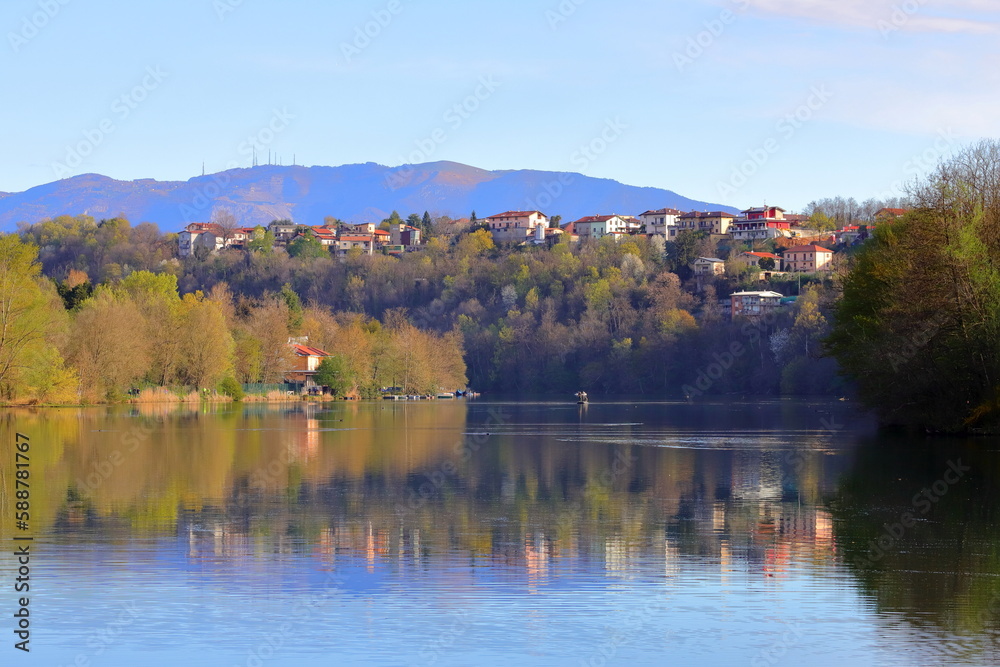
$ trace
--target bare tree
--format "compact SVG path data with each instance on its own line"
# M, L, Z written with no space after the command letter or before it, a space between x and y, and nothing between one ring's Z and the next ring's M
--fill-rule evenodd
M219 227L223 240L223 246L228 247L231 243L236 231L239 227L239 223L235 215L229 209L223 208L215 208L212 214L212 222Z

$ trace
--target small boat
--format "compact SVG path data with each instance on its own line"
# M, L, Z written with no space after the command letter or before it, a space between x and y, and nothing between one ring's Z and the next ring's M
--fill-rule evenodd
M575 394L578 399L577 404L588 404L589 400L586 392L580 391Z
M456 394L448 392L444 392L446 393L441 393L437 395L438 400L439 399L454 399Z

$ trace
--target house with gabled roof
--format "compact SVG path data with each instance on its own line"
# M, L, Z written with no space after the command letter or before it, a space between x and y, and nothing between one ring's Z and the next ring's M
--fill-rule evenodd
M306 388L315 387L314 377L322 360L332 355L320 349L308 345L308 337L289 339L288 344L293 354L291 367L285 374L285 381L302 385Z
M573 231L581 240L590 238L597 239L609 235L626 234L629 228L629 221L621 215L602 215L598 216L588 216L573 222Z
M676 226L678 219L684 212L671 208L664 208L662 209L647 211L637 216L645 226L646 234L668 236L668 227Z
M702 276L719 276L725 274L725 264L724 260L717 258L712 258L700 257L693 262L692 267L695 275Z
M711 212L691 211L678 217L676 228L668 228L668 238L673 239L680 231L706 231L711 234L722 235L728 233L730 226L737 217L732 214L720 211Z
M810 273L833 270L832 260L834 255L833 251L818 245L813 244L797 246L787 249L782 254L784 270L791 272L801 272Z
M495 242L513 242L518 243L527 241L536 234L536 227L541 226L548 229L549 219L544 213L537 211L508 211L487 217L484 221L488 226Z

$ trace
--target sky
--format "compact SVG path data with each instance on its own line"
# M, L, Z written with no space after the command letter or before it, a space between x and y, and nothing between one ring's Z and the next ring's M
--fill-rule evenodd
M368 0L353 2L306 0L161 0L125 3L106 0L5 0L0 6L0 75L5 93L0 108L0 191L15 192L81 173L98 173L118 179L179 180L251 164L255 148L260 162L324 166L371 162L388 165L450 160L486 169L531 169L578 172L634 185L666 188L691 198L745 208L765 203L796 211L825 196L881 197L902 195L905 185L966 144L995 136L1000 112L1000 3L988 0L537 0L470 3L456 0Z

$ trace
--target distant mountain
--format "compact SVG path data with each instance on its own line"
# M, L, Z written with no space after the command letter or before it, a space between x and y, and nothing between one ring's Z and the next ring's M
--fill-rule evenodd
M148 180L120 181L96 174L82 175L35 187L20 193L0 193L0 230L12 231L20 221L31 223L60 215L88 214L98 219L122 214L134 223L155 222L163 231L178 231L188 223L208 221L215 206L229 208L246 227L286 218L305 224L321 224L327 215L354 222L378 222L395 210L404 216L429 210L433 215L468 216L474 209L480 218L510 210L540 210L549 215L562 215L564 222L595 214L621 214L636 215L650 209L669 207L684 210L721 210L736 212L732 207L696 201L664 189L628 186L612 180L567 173L526 170L488 171L452 162L436 162L392 168L372 163L336 167L266 166L230 170L181 182Z

